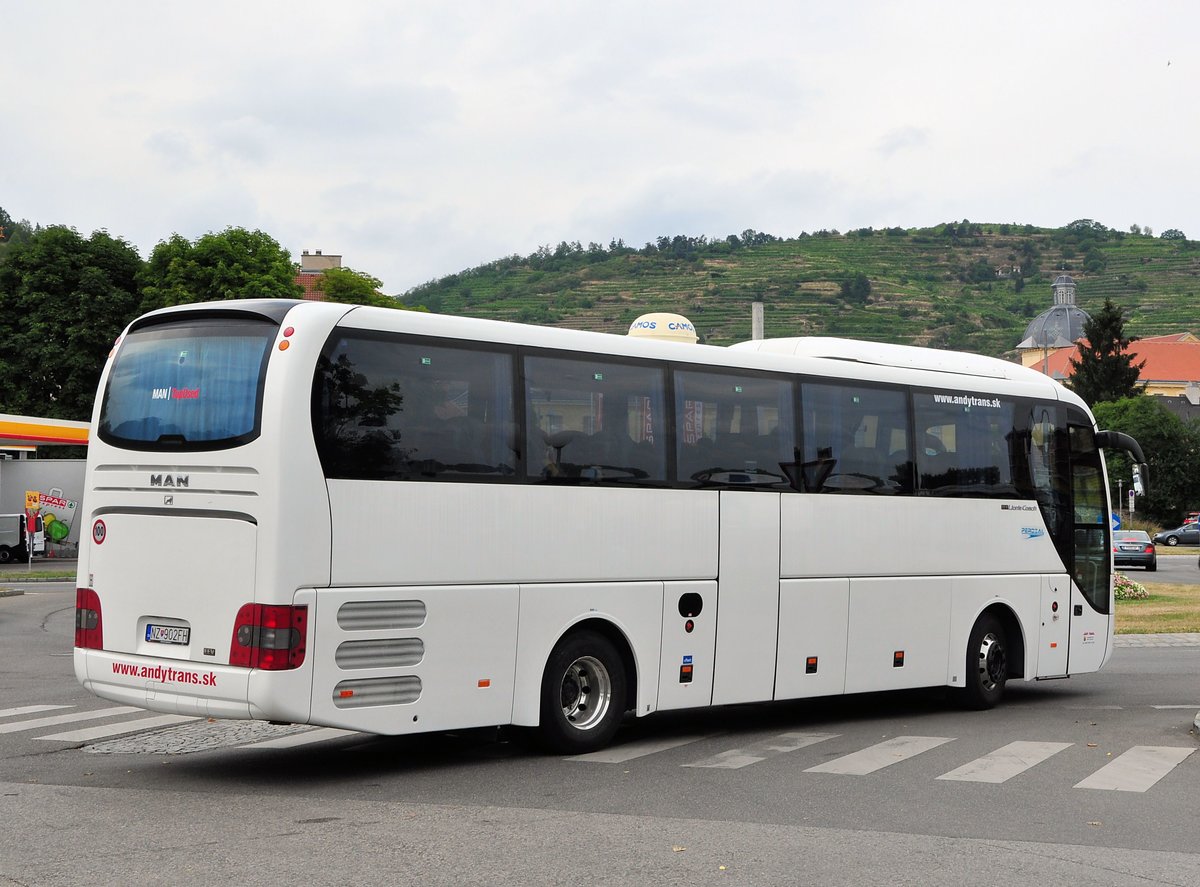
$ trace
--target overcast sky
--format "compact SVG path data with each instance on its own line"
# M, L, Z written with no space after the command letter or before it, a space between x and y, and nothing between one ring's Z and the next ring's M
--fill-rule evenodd
M1200 4L1193 2L802 3L606 2L420 3L40 0L5 4L1 12L0 205L18 220L110 231L145 255L174 232L191 239L233 225L264 230L298 258L304 248L342 255L346 265L380 278L389 293L504 256L563 241L642 244L662 234L725 236L750 228L785 237L819 229L933 225L948 219L1057 226L1085 217L1125 231L1133 224L1200 237Z

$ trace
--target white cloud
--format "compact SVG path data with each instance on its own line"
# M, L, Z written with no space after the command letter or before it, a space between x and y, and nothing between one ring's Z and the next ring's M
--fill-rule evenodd
M823 228L932 224L954 218L1056 225L1085 216L1122 229L1135 222L1200 237L1200 196L1192 156L1200 125L1190 109L1200 74L1191 44L1200 9L1182 2L1140 7L1111 3L855 3L836 6L766 2L739 7L697 2L499 5L480 2L342 4L214 0L199 7L133 0L116 7L66 0L6 9L0 53L21 81L5 91L0 204L17 218L108 230L147 251L174 232L193 237L234 224L263 229L292 251L323 248L399 292L433 277L562 240L641 242L676 233L717 236L752 228L785 236Z

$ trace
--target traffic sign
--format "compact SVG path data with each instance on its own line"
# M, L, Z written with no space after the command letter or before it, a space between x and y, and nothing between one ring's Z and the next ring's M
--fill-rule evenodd
M1121 525L1121 518L1118 512L1111 512L1112 526L1112 530L1116 530L1120 529Z

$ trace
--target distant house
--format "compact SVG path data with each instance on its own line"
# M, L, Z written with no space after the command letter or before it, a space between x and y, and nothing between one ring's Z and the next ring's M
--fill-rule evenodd
M342 255L324 255L320 249L312 253L304 249L297 274L294 280L303 290L302 298L311 301L325 301L325 296L321 289L322 277L322 272L329 269L340 268L342 264Z
M1145 393L1164 398L1164 405L1185 418L1200 416L1200 338L1189 332L1178 334L1138 339L1128 349L1134 356L1134 364L1146 361L1140 372L1139 382ZM1052 352L1045 361L1036 363L1033 367L1059 380L1068 380L1072 372L1070 360L1078 356L1078 348L1072 347Z
M1200 337L1187 333L1137 339L1128 351L1135 356L1134 363L1145 362L1138 379L1145 393L1163 398L1163 405L1184 418L1200 417ZM1090 316L1075 304L1077 284L1073 278L1066 274L1057 276L1052 286L1054 299L1052 306L1030 322L1017 348L1023 365L1036 369L1060 381L1067 381L1072 373L1071 359L1078 357L1078 343L1083 340L1083 329Z

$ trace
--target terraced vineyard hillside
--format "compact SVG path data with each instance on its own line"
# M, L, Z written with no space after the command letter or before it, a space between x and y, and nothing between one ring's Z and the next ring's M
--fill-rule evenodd
M615 241L607 246L560 243L527 257L514 256L425 284L403 295L405 300L441 312L624 334L634 318L649 311L673 311L689 317L708 343L724 345L750 337L751 303L757 297L765 302L766 336L828 335L960 349L1000 356L1014 348L1029 321L1051 304L1051 281L1063 272L1077 279L1079 307L1094 313L1107 296L1127 311L1129 333L1144 337L1200 329L1200 244L1169 231L1167 238L1111 230L1088 219L1057 229L1005 224L950 223L932 228L819 232L785 240L752 231L719 240L683 236L663 237L639 250Z

